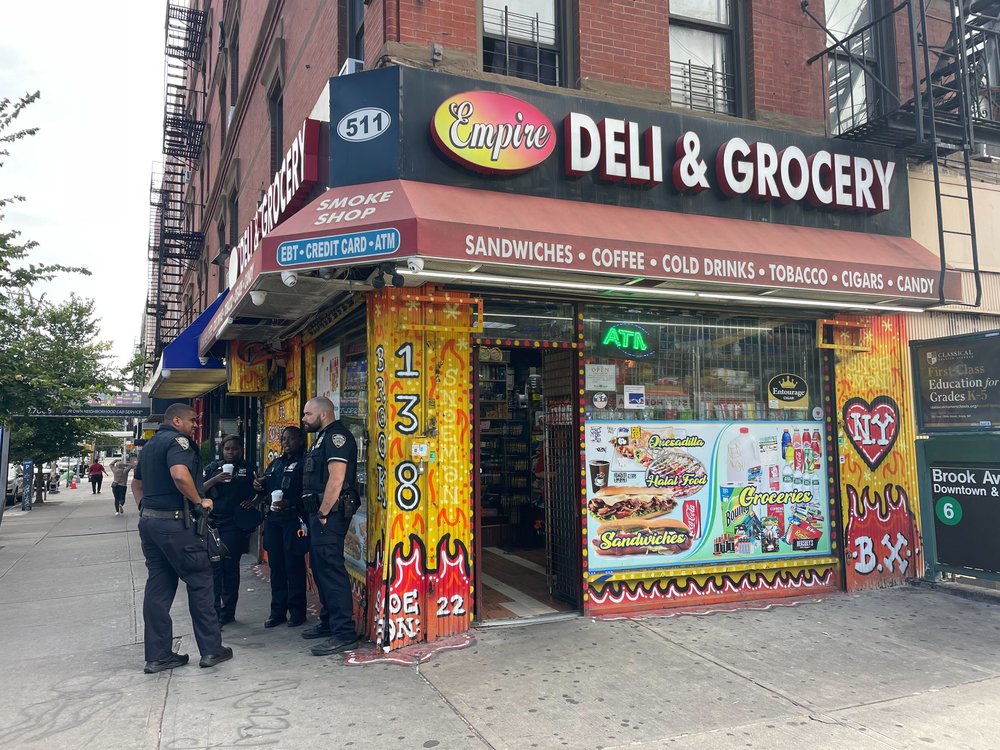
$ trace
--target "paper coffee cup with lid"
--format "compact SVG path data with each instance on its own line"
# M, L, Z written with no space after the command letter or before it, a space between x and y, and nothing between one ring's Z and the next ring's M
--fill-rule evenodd
M281 510L283 506L283 490L278 489L271 492L271 510Z
M226 474L232 475L234 472L234 468L235 468L233 463L224 463L222 466L222 472Z

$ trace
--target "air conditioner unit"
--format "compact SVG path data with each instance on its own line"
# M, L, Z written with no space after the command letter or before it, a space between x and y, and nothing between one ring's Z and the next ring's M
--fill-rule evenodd
M184 170L182 178L184 184L189 184L192 178L192 172L189 170Z
M347 75L363 71L364 69L364 62L365 61L353 58L347 58L338 73L339 76Z
M227 129L231 124L231 122L235 113L236 108L234 105L229 107L227 115Z

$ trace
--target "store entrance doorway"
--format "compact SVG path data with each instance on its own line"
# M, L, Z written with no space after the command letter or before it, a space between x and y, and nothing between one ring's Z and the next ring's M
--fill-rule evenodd
M478 346L474 376L476 412L476 517L475 612L477 621L494 623L515 619L548 617L579 612L581 585L578 446L579 441L575 392L578 354L573 349Z

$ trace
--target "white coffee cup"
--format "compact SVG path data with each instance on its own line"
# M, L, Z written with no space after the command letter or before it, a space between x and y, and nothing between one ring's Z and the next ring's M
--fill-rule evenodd
M283 501L283 491L279 489L271 492L271 510L275 511L281 509L281 505Z
M230 463L226 463L222 465L222 472L226 474L232 475L234 471L234 464Z

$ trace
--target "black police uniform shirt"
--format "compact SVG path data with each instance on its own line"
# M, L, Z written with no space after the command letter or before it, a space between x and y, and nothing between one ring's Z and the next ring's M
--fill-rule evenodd
M265 472L264 479L265 494L269 504L271 493L276 490L282 490L284 500L287 506L285 510L277 513L285 515L296 515L302 511L303 473L304 453L300 451L290 456L282 455L272 461Z
M234 466L233 477L230 482L221 482L212 487L213 502L212 519L218 522L224 523L232 520L236 509L239 504L255 497L256 493L252 486L253 474L253 467L244 460L232 462ZM209 479L221 473L222 466L229 461L214 461L205 467L204 478Z
M134 474L135 479L142 481L142 505L143 509L175 511L182 510L186 501L170 474L170 467L178 465L188 467L200 497L204 497L200 456L197 445L187 436L174 429L172 425L161 425L140 453L139 462Z
M328 463L332 460L347 463L342 490L356 485L357 459L357 444L353 435L340 420L335 420L326 428L320 431L306 456L303 485L303 492L314 493L322 497L329 477Z

